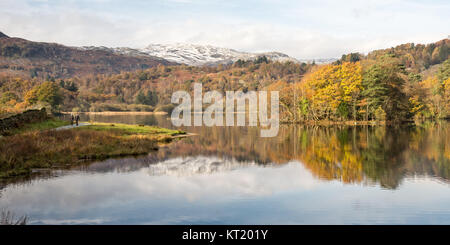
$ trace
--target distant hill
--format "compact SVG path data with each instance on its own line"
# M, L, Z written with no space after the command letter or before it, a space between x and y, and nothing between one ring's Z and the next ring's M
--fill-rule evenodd
M320 58L316 59L300 59L298 60L303 63L307 63L324 64L329 64L334 62L338 60L337 58Z
M102 50L111 51L118 54L123 54L135 57L143 57L150 56L159 57L173 62L196 66L212 66L220 64L231 64L239 59L244 61L255 60L259 57L266 56L269 60L282 62L287 61L299 63L299 61L285 54L278 52L252 53L237 51L233 49L212 46L210 45L199 45L178 43L176 44L151 44L144 48L140 49L135 49L123 47L119 48L95 47L81 47L85 50Z
M377 50L366 55L355 53L344 55L332 65L319 65L319 59L309 63L295 62L273 62L274 57L289 60L289 56L278 53L265 53L264 57L226 49L191 45L189 49L180 47L171 49L167 47L141 49L96 47L68 47L56 44L30 42L22 39L3 37L0 40L4 68L0 68L0 101L7 112L21 110L32 104L34 100L29 99L40 85L49 80L43 74L55 74L64 79L54 78L56 84L64 96L63 101L57 106L64 111L95 111L160 110L168 112L172 109L171 96L175 91L184 90L192 92L193 83L198 82L202 84L205 91L258 91L263 90L280 91L280 103L282 120L296 120L302 118L317 120L330 116L329 112L333 110L333 118L339 120L350 115L360 120L370 119L387 114L392 118L411 119L413 115L424 118L443 118L450 114L449 87L448 74L450 62L449 57L449 39L430 44L404 44L389 49ZM177 65L152 67L148 69L139 69L138 62L150 60L155 64L166 64L171 62L166 59L179 62L196 62L196 66ZM4 75L4 72L29 74L36 70L39 77L34 79ZM150 57L150 50L160 50L158 55L163 56L167 59ZM206 65L209 64L222 64L238 58L232 65ZM368 98L379 104L368 105ZM329 63L333 59L325 59L323 63ZM302 105L302 111L295 105ZM344 94L353 91L351 96ZM360 91L371 91L364 94ZM122 70L136 70L126 72Z
M81 76L89 74L111 74L118 73L122 71L130 71L149 68L160 64L165 65L176 65L176 63L160 58L148 55L144 56L131 56L105 50L86 50L78 48L66 46L54 43L36 42L30 41L23 39L10 37L0 32L0 74L11 75L15 75L23 77L41 77L64 78L76 76Z
M428 44L417 44L411 43L403 44L386 49L376 50L364 55L358 53L354 53L343 55L339 62L347 61L370 60L376 60L380 57L386 55L392 55L400 59L405 66L406 69L419 73L425 71L431 67L442 63L450 57L450 39L444 39L437 42Z

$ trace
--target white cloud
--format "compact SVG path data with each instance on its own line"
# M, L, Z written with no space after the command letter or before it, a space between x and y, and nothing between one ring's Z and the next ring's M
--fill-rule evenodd
M311 190L322 184L322 181L317 180L298 162L293 162L279 167L275 166L262 167L258 166L245 167L245 164L229 171L223 170L209 174L187 174L186 176L168 175L152 176L149 168L144 168L134 172L126 173L85 174L76 172L72 175L68 175L41 181L34 181L29 185L13 185L1 191L0 207L15 210L25 210L29 213L52 213L57 212L70 215L81 210L88 210L100 206L125 204L133 200L138 200L143 198L156 200L161 199L177 199L188 202L199 202L214 203L219 200L240 197L253 198L270 196L274 193L286 192L296 189ZM181 162L181 159L176 158L171 160ZM217 161L217 158L210 158L209 161ZM220 164L228 164L225 160Z
M386 48L406 42L433 42L447 37L449 31L443 28L450 26L450 21L446 14L450 9L450 5L444 2L426 3L415 1L368 1L363 3L351 0L344 3L328 0L316 2L282 2L264 1L257 5L247 2L239 4L232 2L224 4L220 2L206 3L202 1L156 1L150 7L139 1L119 4L115 1L73 2L30 2L5 0L0 3L0 30L8 35L23 37L31 40L53 42L77 46L90 45L142 47L152 43L169 43L180 42L215 45L245 51L280 51L298 58L310 58L337 57L344 53L353 52L365 52L379 48Z

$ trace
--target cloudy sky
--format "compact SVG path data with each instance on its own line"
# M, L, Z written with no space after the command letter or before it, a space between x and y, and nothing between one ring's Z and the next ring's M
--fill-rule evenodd
M270 51L280 51L297 58L319 58L340 57L343 53L356 52L365 52L380 48L386 48L406 42L427 43L447 38L450 33L450 1L446 0L339 0L318 0L310 1L296 0L166 0L129 0L125 1L113 0L0 0L0 31L10 36L15 36L36 41L55 42L75 46L91 45L112 47L125 46L139 48L152 43L184 43L207 44L251 52Z

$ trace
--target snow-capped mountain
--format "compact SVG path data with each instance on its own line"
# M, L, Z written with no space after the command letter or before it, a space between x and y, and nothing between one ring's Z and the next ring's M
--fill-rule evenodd
M254 60L261 56L265 56L270 60L283 62L288 61L298 63L298 60L282 53L276 52L256 53L242 52L227 48L216 47L209 45L204 45L184 44L178 43L176 44L153 44L141 49L135 49L123 47L118 48L98 47L82 47L82 49L89 50L99 49L132 56L149 56L162 58L166 60L183 64L198 66L224 64L228 64L236 61L240 59L243 60Z
M205 65L226 64L231 63L240 59L243 60L254 60L261 56L265 56L269 59L283 62L285 61L298 62L297 60L279 52L257 53L242 52L231 49L211 46L212 45L176 44L172 45L152 44L141 50L141 51L150 55L158 57L162 57L170 61L192 65Z

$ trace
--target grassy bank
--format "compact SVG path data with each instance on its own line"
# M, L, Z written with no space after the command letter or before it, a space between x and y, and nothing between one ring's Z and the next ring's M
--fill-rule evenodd
M140 111L104 111L100 112L80 112L80 113L88 115L165 115L169 113L162 111L153 112L141 111ZM72 112L63 112L63 114L72 114Z
M91 125L68 130L47 130L41 131L35 130L0 138L0 178L10 177L28 174L35 168L60 168L69 167L84 161L100 160L112 157L126 156L144 154L157 149L159 143L168 142L172 140L173 136L184 134L182 131L172 130L155 127L132 125L95 123Z

